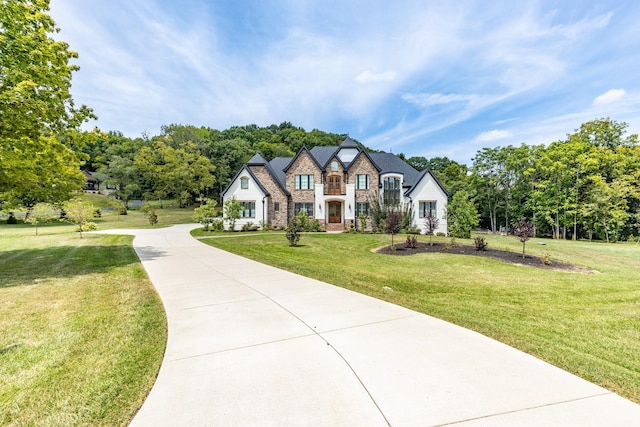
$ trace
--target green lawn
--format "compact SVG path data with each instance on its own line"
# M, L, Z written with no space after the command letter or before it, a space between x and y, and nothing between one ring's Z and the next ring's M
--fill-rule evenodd
M506 264L496 261L477 257L448 254L420 254L409 256L391 256L372 253L371 249L387 244L391 241L386 235L304 234L299 247L289 247L284 235L239 233L237 237L202 239L206 243L257 260L414 309L477 331L527 352L635 401L640 403L640 246L632 244L612 244L531 239L527 246L527 252L538 254L549 253L553 259L566 261L596 269L598 274L567 273ZM488 236L490 248L521 251L521 245L514 237ZM471 241L458 240L457 244L471 244Z
M130 236L95 235L74 233L75 225L56 222L39 227L39 236L35 236L35 227L26 224L6 225L3 220L0 224L0 425L15 426L35 425L58 426L99 425L108 426L127 425L144 400L155 380L166 345L166 319L161 302L132 249ZM127 227L151 227L140 211L131 211L124 217L104 210L102 218L95 219L99 229ZM156 210L160 221L155 227L176 223L191 222L192 210L172 208Z

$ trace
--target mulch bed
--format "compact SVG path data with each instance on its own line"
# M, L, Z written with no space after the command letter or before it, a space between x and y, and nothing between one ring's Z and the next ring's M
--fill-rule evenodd
M479 251L473 246L469 245L457 244L453 245L435 242L431 245L423 242L418 242L416 248L406 248L404 241L400 241L396 246L395 251L390 245L376 249L375 252L389 255L400 256L404 256L413 255L419 253L444 253L476 256L494 259L503 262L542 269L575 273L592 274L598 273L597 271L584 267L551 259L551 265L546 265L540 257L527 254L523 258L521 252L508 251L489 248L483 251Z

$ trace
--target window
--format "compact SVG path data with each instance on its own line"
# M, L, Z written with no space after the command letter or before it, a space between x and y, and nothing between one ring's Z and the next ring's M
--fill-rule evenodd
M248 189L249 185L249 179L245 177L244 177L240 179L241 185L241 189Z
M333 171L338 171L338 162L336 161L332 161L330 167L332 172Z
M327 189L327 193L330 194L341 194L341 180L340 176L334 175L328 177L327 182L328 182Z
M301 211L305 211L307 214L307 216L312 217L313 215L313 203L295 203L294 206L294 215L299 215L297 214Z
M369 189L369 175L365 174L357 174L356 177L356 189Z
M398 205L400 202L400 178L396 177L388 177L383 180L383 203L386 205Z
M364 203L357 202L356 205L356 209L355 214L356 218L358 217L360 213L361 213L368 216L369 214L369 203L367 202L362 202Z
M436 201L420 201L419 204L419 218L427 218L430 212L432 217L437 217L437 206Z
M279 212L279 202L274 202L274 212Z
M242 205L243 209L241 213L241 217L246 218L254 218L255 216L255 202L253 201L250 202L244 201L239 203Z
M314 187L314 175L295 175L295 189L298 190L306 190L313 189Z

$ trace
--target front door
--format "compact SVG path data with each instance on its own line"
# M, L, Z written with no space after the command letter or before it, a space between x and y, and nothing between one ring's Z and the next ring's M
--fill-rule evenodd
M342 222L341 215L341 202L328 202L329 214L329 223L340 223Z

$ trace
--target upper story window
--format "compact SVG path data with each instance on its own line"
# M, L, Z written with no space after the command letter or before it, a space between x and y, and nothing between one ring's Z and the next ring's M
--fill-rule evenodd
M336 161L332 161L330 166L330 170L336 172L334 171L338 171L338 162Z
M298 190L306 190L313 189L314 187L314 175L295 175L295 189Z
M430 215L433 217L437 217L437 202L435 201L420 201L419 204L419 218L426 218Z
M399 205L400 203L401 190L400 177L386 177L383 181L383 203L386 205Z
M331 175L327 177L327 193L330 194L341 194L341 180L340 176L336 175Z
M357 174L356 177L356 189L369 189L369 175L365 174Z
M249 185L249 179L245 177L244 177L240 179L241 187L241 189L248 189Z

